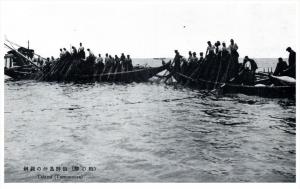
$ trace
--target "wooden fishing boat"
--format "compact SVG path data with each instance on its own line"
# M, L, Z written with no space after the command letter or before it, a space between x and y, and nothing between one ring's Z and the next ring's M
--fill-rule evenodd
M122 82L126 83L135 82L145 82L162 71L166 69L169 65L163 65L159 67L143 67L145 68L138 67L134 67L132 71L124 71L108 73L100 73L82 74L74 73L76 74L71 74L67 76L64 78L63 77L58 79L58 81L68 81L89 82L96 82L94 81L101 82ZM55 78L53 79L47 79L50 80L55 80Z
M177 82L184 86L187 86L195 89L202 90L216 91L220 94L237 94L237 93L256 96L272 98L295 98L296 92L296 86L294 85L278 85L280 86L272 85L247 85L239 84L238 81L231 83L229 80L227 83L223 83L211 81L204 80L200 78L196 79L188 76L181 73L175 72L173 72L172 76L174 77ZM170 67L169 66L168 71L172 72L172 68ZM278 77L274 78L278 80Z
M15 66L10 68L4 67L4 74L16 80L23 80L34 79L35 74L36 76L37 71L36 69L31 67L32 66Z
M269 77L270 81L276 85L277 86L283 86L281 85L288 86L295 86L296 84L296 80L294 78L286 76L276 76L270 75Z
M165 64L158 67L145 67L137 66L129 70L124 70L119 66L114 65L109 67L108 69L95 63L95 57L91 56L84 60L76 56L69 55L57 60L51 62L47 60L48 61L45 66L38 66L37 63L32 61L32 57L37 54L32 49L21 47L17 49L5 43L3 44L11 50L4 56L5 62L4 74L12 78L19 80L28 80L28 79L41 81L76 82L93 82L97 81L110 82L143 82L147 81L151 78L167 68L171 64ZM6 40L12 45L13 42Z
M64 81L93 82L97 81L101 82L144 82L156 75L160 72L166 69L170 65L166 64L159 67L143 67L145 68L138 67L134 67L132 71L124 71L109 73L102 73L88 72L90 73L75 72L68 74L63 74L52 76L47 76L47 73L34 67L29 65L25 66L18 66L10 68L5 67L4 71L5 75L17 80L26 80L30 79L44 81Z

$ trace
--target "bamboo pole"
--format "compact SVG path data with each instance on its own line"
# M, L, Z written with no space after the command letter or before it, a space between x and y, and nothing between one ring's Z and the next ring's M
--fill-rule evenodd
M24 47L22 46L17 44L7 39L5 39L6 41L19 47ZM46 60L47 60L47 59L36 53L33 54L39 56L43 59ZM29 39L28 41L28 50L29 48Z
M40 70L42 69L39 67L30 60L25 56L16 50L9 46L5 43L4 44L5 46L14 51L18 54L24 58L28 61L30 62L28 63L30 63Z

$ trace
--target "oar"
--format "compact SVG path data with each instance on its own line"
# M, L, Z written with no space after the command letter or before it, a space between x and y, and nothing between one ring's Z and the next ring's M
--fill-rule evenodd
M237 74L239 75L232 77L232 78L228 80L230 81L226 83L226 82L222 84L219 88L216 88L210 91L210 92L214 92L218 90L219 91L223 89L228 85L226 84L229 84L235 81L244 71L244 69L243 69Z
M165 76L166 78L164 82L164 83L168 83L166 82L171 78L174 73L173 70L172 71L171 70L169 74ZM163 66L164 64L169 64L170 63L169 67L170 66L171 69L172 67L173 61L171 64L171 60L167 63L164 63L166 62L162 61ZM167 73L166 71L165 74Z
M271 75L272 74L261 73L263 72L259 72L255 73L255 74L263 76L267 76L267 77Z
M162 76L157 75L155 76L159 78L158 81L160 82L162 78L166 78L168 76L166 76L168 72L168 70L166 70ZM165 63L162 59L162 64L165 65ZM168 61L167 65L169 63ZM165 81L166 81L166 80L165 79Z

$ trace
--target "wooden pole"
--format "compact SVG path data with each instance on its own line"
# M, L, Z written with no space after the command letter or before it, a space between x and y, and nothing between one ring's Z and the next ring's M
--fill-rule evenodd
M4 39L11 44L14 44L15 45L19 47L23 47L22 46L15 43L7 39ZM36 55L41 57L42 59L47 60L47 59L43 57L36 53L33 53ZM28 48L29 46L29 39L28 41ZM12 45L12 46L13 46L14 45Z
M24 58L28 61L30 62L28 63L30 63L34 66L40 70L42 69L36 65L30 60L25 56L16 50L4 43L5 46L14 51L18 54Z

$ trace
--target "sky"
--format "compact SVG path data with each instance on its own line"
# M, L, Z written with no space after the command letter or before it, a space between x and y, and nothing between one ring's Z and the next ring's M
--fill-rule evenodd
M123 2L115 1L71 1L60 2L56 1L3 1L1 8L1 30L3 37L22 45L27 46L27 40L30 40L30 47L35 49L36 53L40 54L44 57L58 56L60 48L65 47L69 49L71 45L78 47L81 41L85 48L89 48L96 54L119 54L123 52L137 58L173 57L175 48L186 57L188 51L200 52L205 50L209 40L213 42L219 41L228 43L232 37L238 45L241 57L246 55L257 58L280 57L287 57L286 47L290 46L296 50L297 26L297 10L296 1L280 2L262 2L258 1L252 2L225 1L221 2L170 1L166 2L152 1L127 1Z

